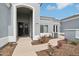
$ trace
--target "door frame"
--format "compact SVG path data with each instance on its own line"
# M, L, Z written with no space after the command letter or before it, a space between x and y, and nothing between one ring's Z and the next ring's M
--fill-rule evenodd
M12 39L11 41L14 42L16 42L17 38L17 8L22 7L28 8L32 9L33 14L32 12L33 16L32 17L32 25L33 23L32 28L33 28L32 35L34 39L35 33L35 11L34 7L28 4L12 4L11 11L11 17L13 30L12 33L13 31L13 36L9 38L9 40Z

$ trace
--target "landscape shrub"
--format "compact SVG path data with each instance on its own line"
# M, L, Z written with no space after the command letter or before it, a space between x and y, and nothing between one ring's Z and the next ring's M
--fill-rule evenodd
M50 39L54 38L50 35L47 37Z
M46 43L51 39L45 36L44 36L40 38L39 41L41 43Z
M63 43L60 41L62 40L58 41L58 46L57 44L56 48L60 48L61 47Z
M65 43L68 43L68 39L66 38L64 39Z
M79 44L78 43L74 41L73 41L69 44L75 45Z

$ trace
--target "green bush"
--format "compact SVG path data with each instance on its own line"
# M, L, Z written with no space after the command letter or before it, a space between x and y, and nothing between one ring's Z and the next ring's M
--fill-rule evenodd
M74 41L73 41L69 44L75 45L79 44L78 43Z

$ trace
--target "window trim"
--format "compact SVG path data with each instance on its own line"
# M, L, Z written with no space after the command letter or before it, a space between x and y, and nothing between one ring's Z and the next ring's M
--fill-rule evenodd
M48 31L48 25L40 25L40 33L47 33ZM44 27L47 27L46 32L45 31ZM42 31L41 32L41 30L42 30Z

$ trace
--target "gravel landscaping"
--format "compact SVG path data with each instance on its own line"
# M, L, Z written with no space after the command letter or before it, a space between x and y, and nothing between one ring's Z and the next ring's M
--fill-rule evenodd
M12 56L12 54L16 46L16 44L8 43L7 45L0 49L0 55L3 56Z
M79 56L79 44L77 40L77 43L74 41L65 42L64 40L60 40L58 46L51 48L53 52L52 52L49 50L51 49L41 50L43 51L38 51L36 52L38 56ZM50 52L51 52L51 55L50 53Z

